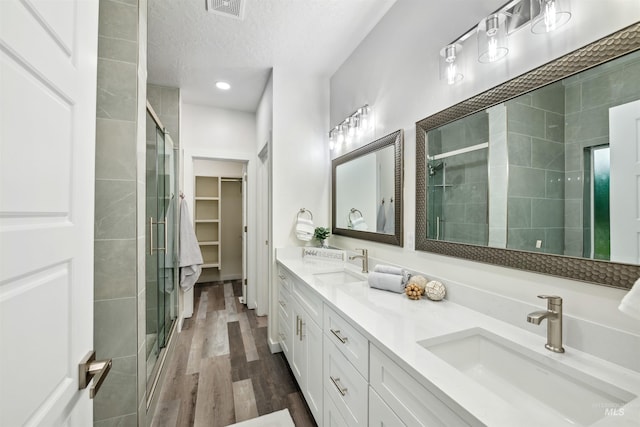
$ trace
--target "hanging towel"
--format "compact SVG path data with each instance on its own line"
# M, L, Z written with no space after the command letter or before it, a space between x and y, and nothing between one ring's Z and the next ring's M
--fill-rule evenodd
M394 234L395 232L395 214L394 203L395 202L391 201L388 206L386 213L386 219L384 227L384 233L389 234Z
M384 232L385 224L386 220L385 217L384 202L382 202L379 207L378 210L377 214L376 231L380 233Z
M374 272L377 272L402 276L402 283L405 287L411 276L411 274L404 268L387 265L377 264L374 268Z
M171 293L174 289L174 270L175 266L174 264L175 260L174 253L174 239L167 236L165 236L165 268L164 266L165 284L164 289L165 293ZM166 231L167 229L172 237L173 235L170 230L174 230L176 207L173 206L176 204L173 193L166 207L167 211L165 219L167 223Z
M630 316L640 319L640 279L638 279L632 287L623 298L618 308L622 312Z
M186 201L182 199L180 211L180 244L179 253L180 279L180 285L184 291L190 290L195 284L200 275L203 262L201 251L191 222L188 207Z
M368 282L370 287L393 292L399 293L403 293L405 287L403 283L403 276L399 275L377 272L373 271L368 274Z
M366 231L368 230L368 226L362 217L358 217L352 221L352 226L351 228L355 230Z
M308 241L312 240L314 234L315 228L312 220L304 218L298 217L295 230L297 238L302 241Z

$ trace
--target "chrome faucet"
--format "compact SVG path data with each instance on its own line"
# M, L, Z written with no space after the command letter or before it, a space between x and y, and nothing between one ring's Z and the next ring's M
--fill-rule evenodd
M537 311L527 314L527 321L536 325L540 324L546 318L548 323L547 332L547 342L545 346L548 350L559 353L563 353L565 351L562 345L562 298L558 296L538 295L538 298L547 299L547 311Z
M368 273L368 250L366 249L360 249L356 248L355 250L363 251L361 255L357 255L349 256L349 260L353 260L358 258L362 258L362 272L364 273Z

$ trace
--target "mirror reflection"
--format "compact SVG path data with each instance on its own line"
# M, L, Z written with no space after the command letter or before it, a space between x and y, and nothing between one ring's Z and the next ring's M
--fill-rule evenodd
M388 146L342 164L336 167L336 227L387 234L395 234L394 173L394 146Z
M402 246L402 131L399 130L333 160L332 165L332 233L362 239Z
M426 132L426 183L427 239L636 264L640 263L637 236L640 231L634 214L640 202L632 184L640 180L636 151L639 144L636 124L640 115L640 52L635 52L433 129Z

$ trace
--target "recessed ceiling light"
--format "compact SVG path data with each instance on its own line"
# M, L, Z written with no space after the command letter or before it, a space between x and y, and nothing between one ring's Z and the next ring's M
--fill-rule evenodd
M232 87L231 86L228 82L221 81L219 81L215 84L218 89L223 90L228 90Z

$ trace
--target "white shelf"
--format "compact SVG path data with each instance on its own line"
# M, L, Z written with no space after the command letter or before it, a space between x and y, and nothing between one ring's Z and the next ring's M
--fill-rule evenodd
M220 237L220 229L221 181L219 177L207 176L195 176L194 179L194 222L199 245L204 261L202 268L216 268L220 269L221 265L220 261L221 257L219 235Z

